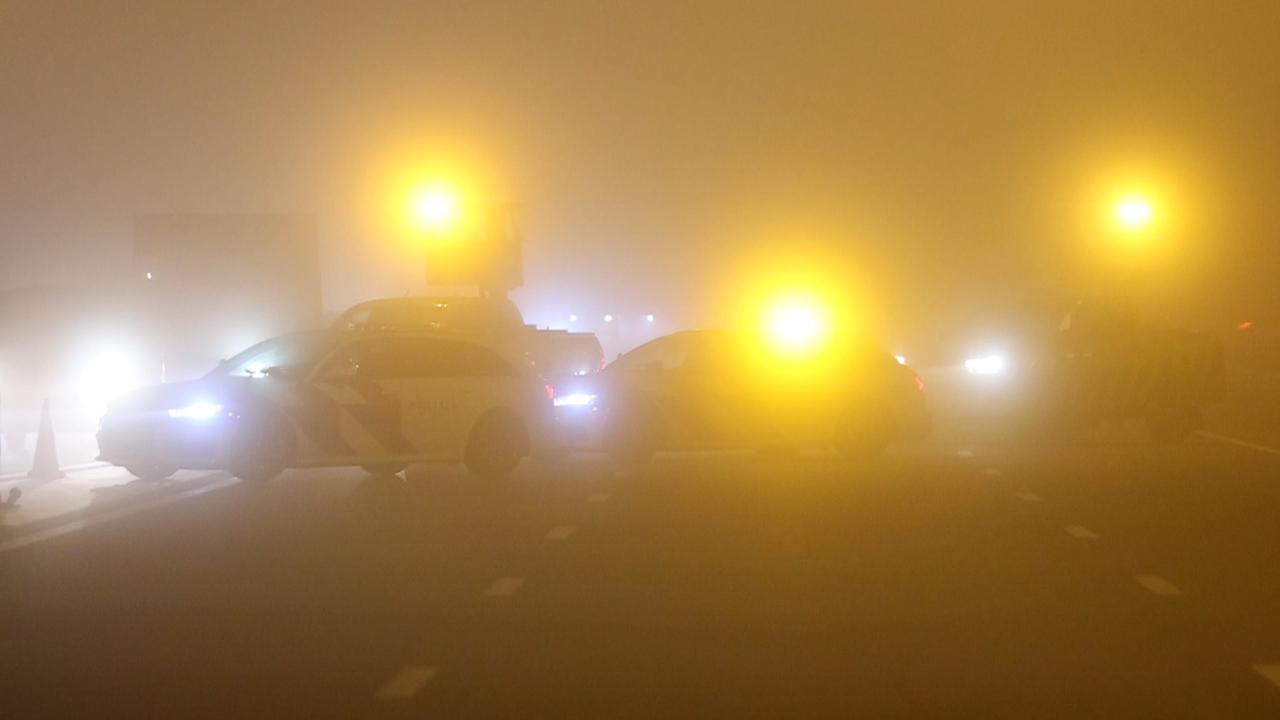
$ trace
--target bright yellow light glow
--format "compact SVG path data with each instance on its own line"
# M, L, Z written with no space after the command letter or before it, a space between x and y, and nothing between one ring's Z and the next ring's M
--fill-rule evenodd
M1123 199L1116 204L1114 212L1116 221L1122 229L1130 231L1137 231L1145 229L1150 226L1154 216L1154 211L1149 201L1140 197L1129 197Z
M783 395L793 399L834 397L862 377L849 369L859 361L863 349L874 345L875 313L865 267L842 245L836 232L806 231L771 232L767 243L745 244L718 277L713 309L719 326L732 331L744 344L741 357L749 360L737 368L741 380L771 402Z
M445 233L453 230L459 219L460 211L458 195L450 188L441 184L434 184L418 190L412 194L410 211L415 229L425 233Z
M771 348L780 355L797 358L810 357L822 350L830 340L832 331L830 313L825 304L811 296L787 296L775 300L766 306L763 317L763 332Z

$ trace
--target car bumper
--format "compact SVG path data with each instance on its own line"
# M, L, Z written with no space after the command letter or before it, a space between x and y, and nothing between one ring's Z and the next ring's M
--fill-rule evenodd
M146 464L164 464L193 469L215 469L224 465L226 424L218 420L197 422L173 419L162 413L140 413L123 417L104 417L97 435L100 460L117 465Z

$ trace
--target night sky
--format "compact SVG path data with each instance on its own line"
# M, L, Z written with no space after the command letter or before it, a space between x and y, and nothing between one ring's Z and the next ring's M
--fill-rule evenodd
M299 211L317 216L324 256L326 304L335 310L363 298L419 289L421 269L394 236L384 196L392 175L416 171L464 174L489 201L514 204L526 241L526 286L517 297L530 316L543 320L574 308L654 311L683 324L706 323L727 267L754 252L821 245L846 256L884 323L926 330L978 308L1042 298L1076 297L1101 276L1139 288L1169 313L1199 327L1258 318L1280 320L1280 234L1280 2L754 2L74 3L0 1L0 284L111 282L127 269L134 217L153 212ZM1098 249L1099 206L1114 190L1134 184L1155 189L1164 225L1147 257L1115 263Z

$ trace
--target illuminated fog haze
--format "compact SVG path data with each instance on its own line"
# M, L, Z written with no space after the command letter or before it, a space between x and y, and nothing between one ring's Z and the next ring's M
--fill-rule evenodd
M1073 295L1098 268L1091 243L1096 202L1137 182L1167 194L1177 221L1177 252L1150 291L1183 305L1194 321L1274 314L1276 284L1255 269L1275 264L1280 116L1280 6L1267 2L1176 2L784 3L220 3L216 5L6 2L0 8L0 283L104 281L126 269L135 216L157 212L297 212L315 214L322 244L326 305L334 311L362 298L419 289L421 266L392 231L385 196L398 173L460 174L497 202L513 203L526 240L526 286L516 297L532 318L617 307L687 324L710 322L708 284L741 249L813 241L842 249L876 281L871 289L891 321L926 326L963 307L1043 295Z

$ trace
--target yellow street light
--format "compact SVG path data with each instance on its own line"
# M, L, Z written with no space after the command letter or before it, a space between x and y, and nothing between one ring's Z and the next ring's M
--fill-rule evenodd
M448 186L438 183L423 187L412 193L410 200L410 216L415 229L419 232L433 234L444 234L453 230L460 219L460 203L456 192Z
M763 315L762 329L766 340L773 351L781 356L793 358L810 357L822 350L829 340L832 332L830 313L825 304L812 297L797 295L776 299L765 308Z
M1145 230L1150 227L1154 218L1154 210L1149 200L1139 196L1128 196L1116 203L1114 210L1115 220L1120 228L1128 232L1137 232Z

